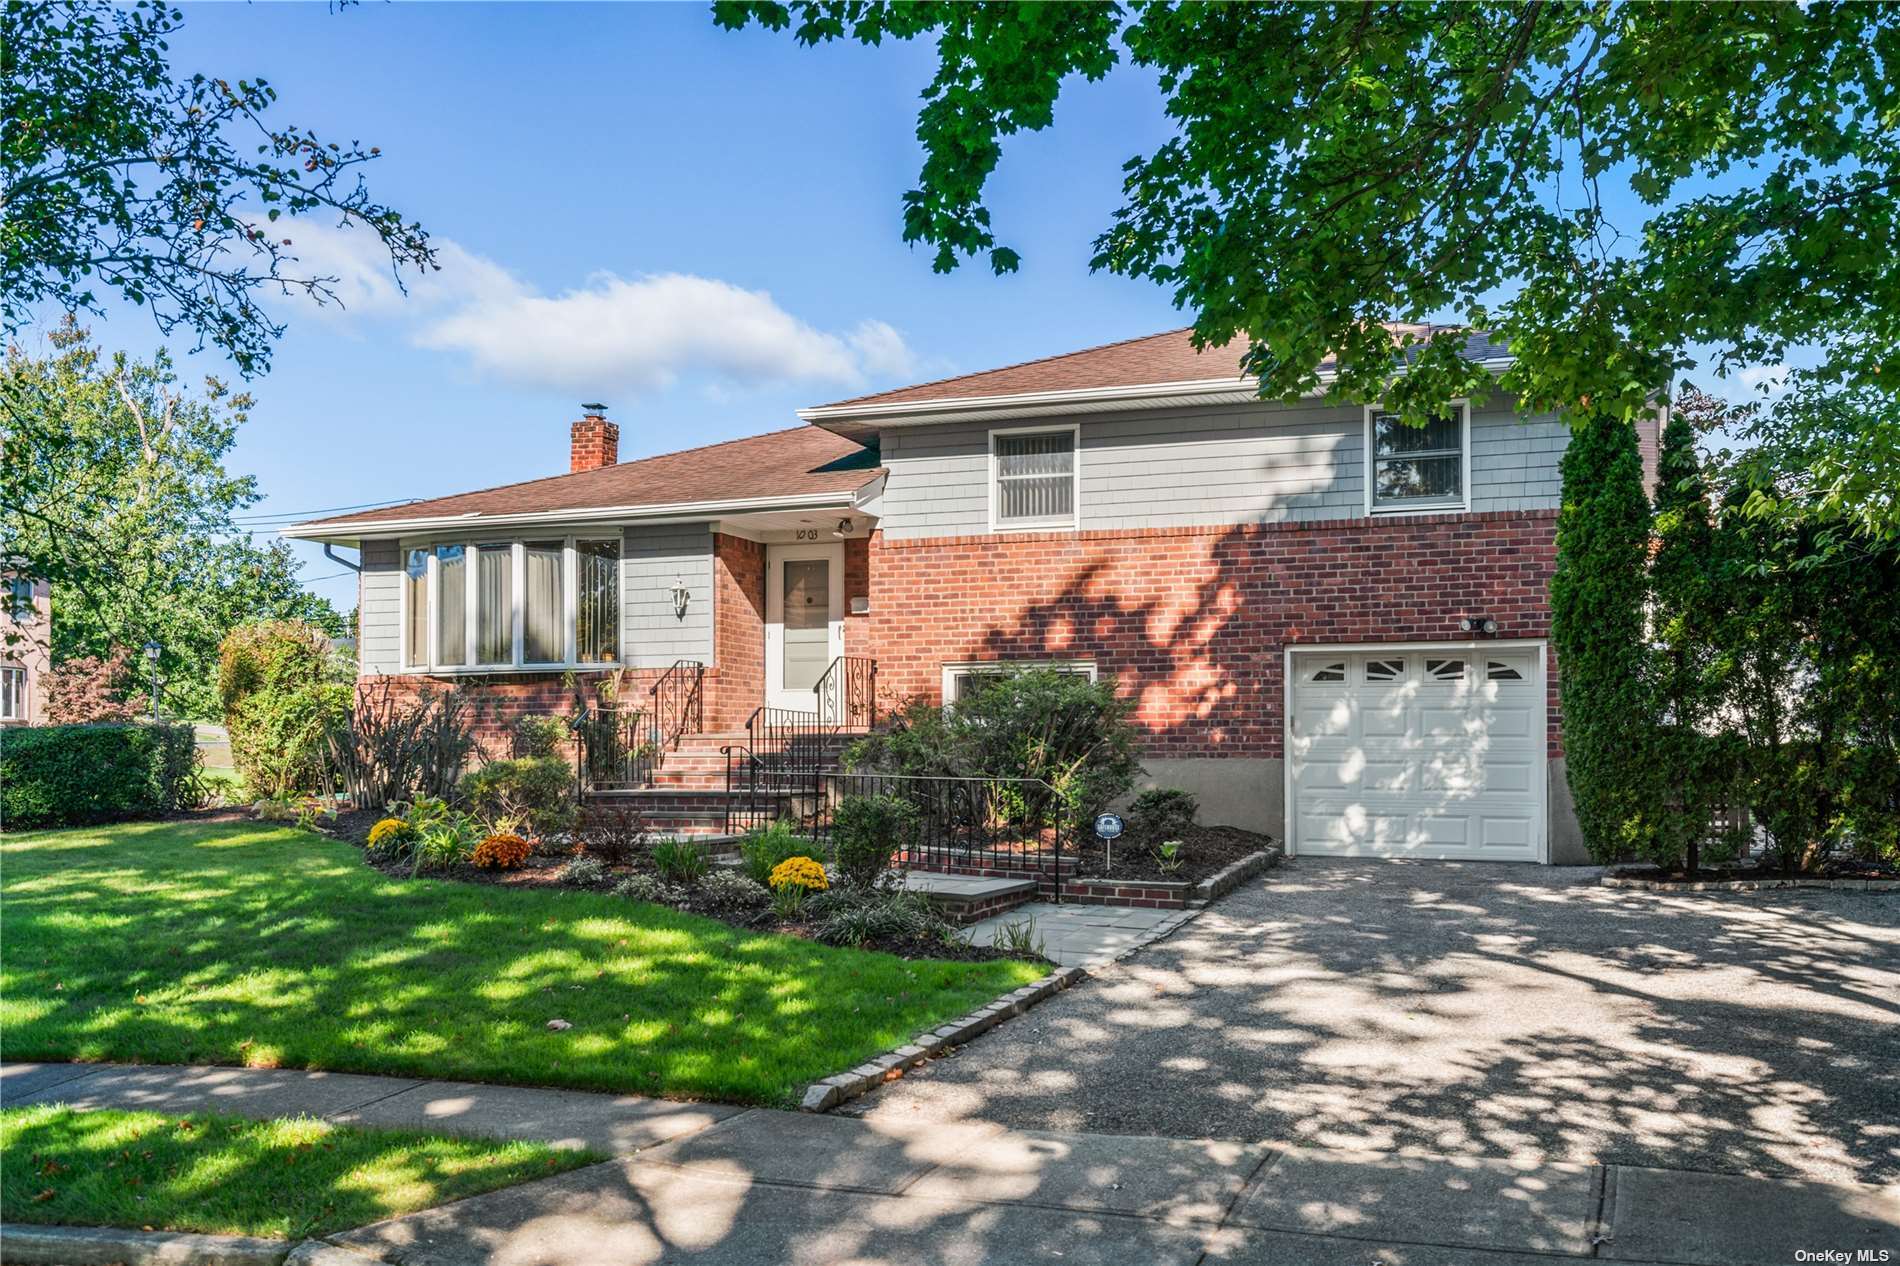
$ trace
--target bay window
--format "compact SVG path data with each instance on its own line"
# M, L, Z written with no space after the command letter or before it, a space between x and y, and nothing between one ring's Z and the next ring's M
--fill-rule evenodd
M616 664L619 647L621 541L615 536L510 541L456 542L403 550L403 659L404 667L412 671L495 670Z

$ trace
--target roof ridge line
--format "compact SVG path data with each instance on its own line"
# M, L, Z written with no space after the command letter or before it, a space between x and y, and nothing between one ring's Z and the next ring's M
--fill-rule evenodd
M1007 371L1124 346L1130 344L1192 331L1195 326L1189 325L1111 341L1105 343L968 372L948 375L939 378L868 393L814 408L835 408L848 406L856 401L870 400L897 391L912 391L969 378Z

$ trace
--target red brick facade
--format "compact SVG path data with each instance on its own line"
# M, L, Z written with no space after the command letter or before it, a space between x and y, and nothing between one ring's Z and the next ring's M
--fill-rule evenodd
M616 465L619 433L617 425L597 415L591 414L571 425L570 460L570 473L585 472Z
M716 685L709 688L706 711L707 730L732 730L741 727L754 710L764 702L765 545L745 538L723 534L714 535L713 657L717 672Z
M535 715L574 715L578 709L577 693L584 695L588 707L597 706L599 682L615 675L610 672L577 673L570 684L561 673L509 673L433 677L409 674L359 678L358 697L375 697L386 685L397 700L411 701L425 688L440 694L458 688L469 701L475 741L483 758L504 758L511 754L514 724L523 717ZM630 670L620 674L621 691L631 698L643 699L664 670Z
M1149 753L1161 757L1280 757L1283 744L1283 652L1289 645L1463 639L1459 619L1478 613L1498 621L1500 638L1546 638L1549 631L1548 585L1555 561L1555 512L1524 512L1241 526L893 539L874 534L870 545L871 651L878 660L880 695L939 697L944 662L1086 657L1136 699ZM1553 661L1549 684L1549 751L1560 754Z

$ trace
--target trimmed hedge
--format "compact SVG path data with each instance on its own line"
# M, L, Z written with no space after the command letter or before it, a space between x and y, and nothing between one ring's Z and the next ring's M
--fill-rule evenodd
M161 815L194 805L202 795L197 776L199 761L192 726L181 724L107 723L8 729L0 732L0 828L11 830L74 825Z

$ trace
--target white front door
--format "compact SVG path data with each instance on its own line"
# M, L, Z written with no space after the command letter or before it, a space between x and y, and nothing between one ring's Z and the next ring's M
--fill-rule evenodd
M1495 647L1482 644L1296 653L1290 657L1288 746L1289 830L1295 854L1535 861L1544 859L1545 722L1541 657L1536 647Z
M808 711L817 709L813 688L835 658L843 654L843 544L767 546L766 627L766 701L769 706Z

